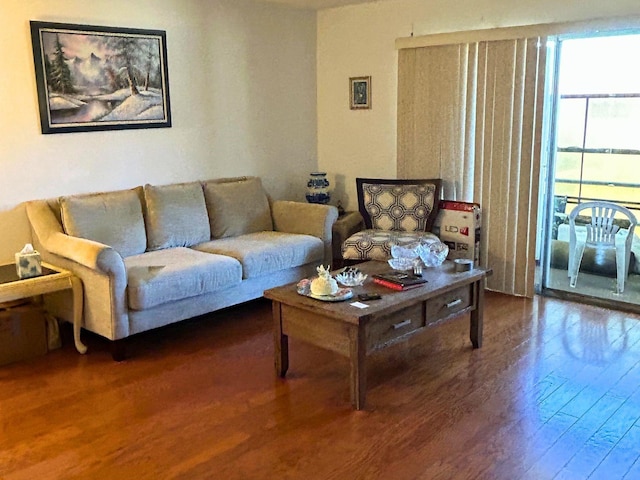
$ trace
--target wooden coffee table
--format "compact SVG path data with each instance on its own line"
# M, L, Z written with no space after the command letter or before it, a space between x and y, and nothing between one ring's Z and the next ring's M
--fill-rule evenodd
M466 272L456 273L452 262L446 261L441 267L424 269L423 275L428 281L424 286L404 291L397 291L375 284L371 279L372 274L391 270L387 263L371 261L356 266L369 276L363 286L354 287L354 298L341 302L324 302L298 294L295 283L264 291L264 296L272 301L274 323L275 365L277 375L284 378L289 367L288 340L290 336L348 357L350 361L351 404L359 411L365 407L366 387L366 359L369 354L422 331L442 321L470 312L470 338L474 348L480 348L482 344L484 289L485 278L492 273L491 269L476 268ZM352 305L359 293L378 293L382 295L382 299L365 302L369 307L362 309Z

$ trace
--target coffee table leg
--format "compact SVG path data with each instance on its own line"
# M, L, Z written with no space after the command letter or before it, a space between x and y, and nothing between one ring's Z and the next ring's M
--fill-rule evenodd
M366 348L364 336L364 329L355 326L350 332L350 374L351 402L353 407L357 410L361 410L365 408L366 390Z
M75 276L71 276L70 280L73 296L73 323L74 341L77 351L82 354L86 354L87 348L82 342L80 337L83 315L83 289L81 280Z
M274 344L275 364L276 374L281 377L285 377L289 366L288 343L288 336L282 333L281 312L281 306L280 302L273 301L272 308L274 323Z
M476 308L470 312L470 338L474 348L479 348L482 346L483 328L484 292L485 294L484 283L484 278L475 283L476 297Z

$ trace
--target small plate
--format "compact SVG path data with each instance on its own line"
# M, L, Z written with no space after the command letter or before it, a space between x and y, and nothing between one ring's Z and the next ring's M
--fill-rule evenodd
M336 294L332 295L316 295L310 292L307 296L321 301L330 302L338 302L343 301L349 299L353 297L353 293L352 289L348 288L340 288Z

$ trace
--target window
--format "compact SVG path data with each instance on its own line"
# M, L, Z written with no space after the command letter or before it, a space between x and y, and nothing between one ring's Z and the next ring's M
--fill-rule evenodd
M595 200L606 200L616 202L629 208L640 218L640 70L637 63L628 60L640 55L640 35L566 40L562 42L560 61L560 75L556 131L555 194L557 207L566 209L560 213L568 213L580 202Z

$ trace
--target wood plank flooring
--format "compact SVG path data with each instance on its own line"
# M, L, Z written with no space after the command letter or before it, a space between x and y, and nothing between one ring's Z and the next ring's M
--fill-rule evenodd
M488 292L486 301L484 346L477 351L470 348L468 315L437 326L420 336L373 355L368 374L367 410L358 413L350 408L348 361L334 354L290 339L290 370L285 380L275 377L270 304L262 300L134 337L129 346L131 358L121 363L112 362L106 340L83 332L90 353L83 357L74 351L69 328L64 327L64 348L32 360L0 367L0 480L45 479L386 479L640 479L640 316L548 298L522 299Z

